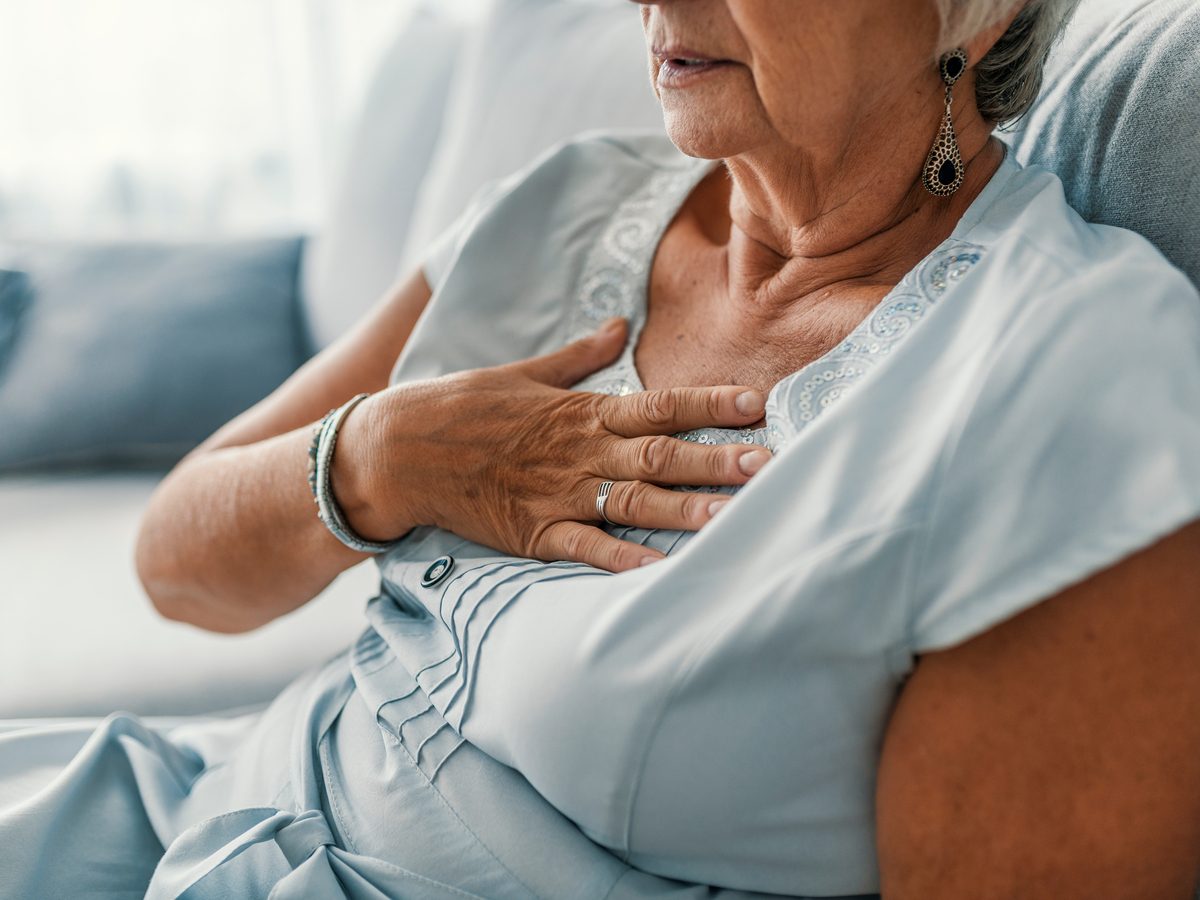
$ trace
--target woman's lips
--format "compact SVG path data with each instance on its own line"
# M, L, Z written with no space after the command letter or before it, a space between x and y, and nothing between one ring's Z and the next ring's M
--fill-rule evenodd
M734 65L731 61L699 58L671 57L660 60L657 81L659 88L683 88L699 82Z

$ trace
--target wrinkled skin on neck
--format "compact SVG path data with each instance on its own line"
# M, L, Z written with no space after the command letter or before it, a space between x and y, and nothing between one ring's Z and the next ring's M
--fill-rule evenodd
M931 0L895 0L884 5L872 0L659 0L641 4L652 79L662 104L668 134L685 154L724 160L732 183L716 217L728 221L730 282L736 291L770 294L782 303L866 274L885 282L898 280L912 263L944 238L999 165L1003 153L974 102L974 70L967 71L954 90L954 119L968 177L954 198L935 198L922 189L919 176L944 112L945 88L936 66L941 23ZM1009 17L965 45L969 60L979 60L1008 26ZM717 63L688 78L678 78L680 54Z

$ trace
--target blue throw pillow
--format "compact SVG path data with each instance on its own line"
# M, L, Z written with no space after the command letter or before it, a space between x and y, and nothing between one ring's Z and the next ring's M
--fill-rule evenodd
M28 282L23 272L0 269L0 377L11 354L21 317L29 302Z
M72 467L169 466L224 423L274 389L304 361L304 342L296 297L302 239L290 238L211 244L26 245L8 249L5 280L0 281L0 379L0 471ZM19 305L23 311L19 331L7 324ZM19 289L25 299L8 301Z

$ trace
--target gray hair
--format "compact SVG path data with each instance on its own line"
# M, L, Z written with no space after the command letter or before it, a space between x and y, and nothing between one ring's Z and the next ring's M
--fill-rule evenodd
M976 66L976 96L978 109L983 117L1000 125L1015 122L1031 108L1041 89L1044 65L1051 48L1063 30L1080 0L1028 0L1008 29L981 61L971 61ZM1011 12L1015 4L1014 0L935 0L943 22L942 49L957 47Z

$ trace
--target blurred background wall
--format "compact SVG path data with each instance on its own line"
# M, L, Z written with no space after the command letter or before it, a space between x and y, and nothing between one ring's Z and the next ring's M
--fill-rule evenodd
M370 74L390 38L425 1L468 21L479 16L484 0L0 0L0 236L70 238L205 238L308 231L320 220L322 200Z

